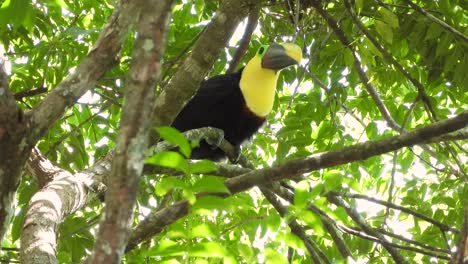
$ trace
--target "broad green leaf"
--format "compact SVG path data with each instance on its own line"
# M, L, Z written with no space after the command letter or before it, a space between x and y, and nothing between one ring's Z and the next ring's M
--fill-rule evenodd
M341 172L342 171L334 170L330 170L325 172L323 178L324 180L324 184L327 189L327 190L332 191L340 190L342 187L343 176Z
M190 230L190 237L193 238L200 237L198 238L216 237L216 236L213 230L210 225L202 223L194 227Z
M270 248L266 248L265 253L266 260L265 263L268 264L287 264L288 262L287 258L275 250L274 250Z
M164 152L156 153L155 155L147 159L146 159L145 163L174 169L181 171L185 173L188 173L189 169L189 164L186 159L177 152L170 151L166 151Z
M379 34L387 43L392 44L393 40L393 32L391 26L390 27L387 23L380 21L376 20L378 21L375 21L375 25L376 29Z
M177 145L184 156L188 158L191 154L191 149L189 141L185 138L185 136L174 128L170 127L158 127L156 129L162 139L174 145Z
M307 206L307 204L309 196L308 192L309 190L309 186L307 182L305 180L298 183L295 189L294 200L294 205L300 208L303 208Z
M228 255L226 248L223 247L220 243L212 241L213 242L205 242L197 243L190 248L188 254L188 255L192 256L205 257L224 257Z
M214 192L225 193L229 193L229 191L225 185L224 184L225 178L221 177L211 176L203 176L195 182L192 189L195 192Z
M213 210L230 210L230 204L224 199L219 197L213 196L204 196L196 200L192 207L193 212L200 214L208 215L212 215L213 214Z
M378 10L381 16L383 21L385 21L385 23L389 25L393 28L398 28L399 26L398 18L394 13L389 10L385 8L379 8L379 10Z
M217 168L215 164L212 161L208 160L200 160L202 161L198 161L190 165L190 172L194 174L208 173L216 170Z
M164 195L170 191L175 188L181 189L185 189L187 188L187 184L181 180L174 177L166 177L156 184L155 191L156 195L160 196Z

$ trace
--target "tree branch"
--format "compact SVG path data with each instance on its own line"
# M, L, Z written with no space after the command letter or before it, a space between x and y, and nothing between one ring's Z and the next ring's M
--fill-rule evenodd
M359 227L364 230L365 233L369 235L377 238L381 241L386 243L381 243L384 248L389 252L393 259L397 263L408 263L403 257L394 247L389 245L389 241L381 234L377 232L371 227L367 223L356 210L355 210L348 205L339 197L331 195L327 195L327 199L332 203L338 206L342 207L346 210L348 214Z
M14 96L9 87L9 80L4 67L4 59L0 56L0 245L7 229L12 212L12 206L15 193L18 186L22 167L28 156L29 149L25 143L24 138L30 130L27 120L24 118L24 114L20 107L16 104Z
M114 158L112 164L111 178L108 182L108 190L106 194L106 205L104 209L104 217L100 224L94 247L94 252L86 263L120 263L130 233L139 180L143 167L150 129L154 98L154 87L159 78L161 71L161 63L166 41L166 34L172 6L173 0L146 0L138 3L141 11L138 23L138 37L134 46L132 64L127 79L121 120Z
M250 43L251 37L256 27L257 27L260 13L260 5L256 4L251 9L248 17L248 21L243 35L240 41L240 43L230 63L226 73L231 73L235 71L241 60L248 48Z
M224 0L221 4L217 12L204 32L196 42L191 54L187 57L179 68L170 82L156 99L155 110L153 125L156 126L170 125L179 112L190 98L195 94L202 80L207 74L232 35L237 25L246 15L250 5L259 2L259 0ZM157 140L157 135L153 134L151 143L154 144Z
M133 1L127 0L122 0L119 7L112 15L109 19L107 25L101 33L93 48L87 56L80 62L75 71L62 81L41 101L39 105L26 115L30 118L32 128L31 133L27 139L27 144L32 147L63 114L67 108L71 106L87 91L92 88L101 77L118 62L118 54L130 28L137 16L135 14L137 4Z
M313 1L313 5L316 10L327 22L330 27L343 45L348 48L351 52L353 56L354 60L354 67L358 73L360 79L366 90L374 101L383 117L386 121L389 127L399 132L401 129L400 125L397 124L391 115L389 111L381 99L379 95L376 90L371 83L370 79L367 76L362 66L359 58L355 49L352 45L351 42L343 31L339 26L336 20L325 11L321 6L320 1Z
M466 43L467 41L468 43L468 36L464 35L464 34L433 15L428 12L427 11L411 1L412 0L404 0L404 2L405 2L415 10L427 17L427 18L453 34Z
M326 263L331 263L326 256L314 242L306 235L305 231L302 226L298 224L294 218L289 218L287 221L292 233L299 237L303 242L307 249L314 263L319 264L323 262ZM287 213L287 209L283 206L281 204L274 193L270 190L266 188L261 188L261 190L266 199L269 201L283 219Z
M241 192L254 186L277 181L321 169L367 159L374 156L390 152L401 148L423 143L435 137L461 129L468 125L468 111L455 117L441 122L434 123L424 127L399 136L395 136L376 141L370 141L343 148L339 150L326 152L302 159L292 160L283 164L259 170L226 180L225 184L232 193Z
M371 42L382 55L384 59L391 63L396 69L414 85L417 89L420 98L425 105L428 112L435 122L438 120L436 113L424 88L422 84L410 75L408 71L399 63L395 60L393 56L385 49L367 29L364 24L360 21L351 5L350 0L345 0L345 5L348 12L354 22L363 33Z
M339 150L326 152L308 158L289 161L283 164L263 169L248 172L238 171L244 174L226 180L225 184L231 192L231 195L246 190L255 186L261 186L287 178L292 178L298 175L316 170L327 168L355 161L366 159L370 157L393 151L400 148L422 143L434 137L462 128L468 124L468 113L466 113L442 122L432 124L426 127L415 130L410 133L381 140L357 144ZM134 248L141 242L152 237L162 231L165 226L170 224L187 215L189 208L189 203L186 201L182 201L151 214L140 224L136 227L127 247L126 251L130 251Z
M21 241L20 256L23 263L58 263L57 259L55 255L57 251L57 228L63 221L65 217L80 209L96 196L89 191L92 190L97 193L103 192L104 188L102 183L110 171L110 166L111 154L102 159L91 168L80 173L72 174L67 171L55 166L41 155L38 150L33 150L31 159L28 163L29 170L36 178L43 179L54 179L34 195L29 202L21 234Z
M447 225L439 222L433 219L422 214L402 206L380 200L360 194L343 193L337 194L339 193L332 193L333 195L358 199L362 199L378 204L382 205L386 207L398 210L414 216L426 221L436 226L442 231L450 231L455 233L459 233L459 230L450 226Z

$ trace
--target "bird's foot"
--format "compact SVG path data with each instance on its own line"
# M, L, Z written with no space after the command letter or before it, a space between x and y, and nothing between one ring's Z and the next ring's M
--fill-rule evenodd
M234 150L233 155L229 155L229 161L234 164L237 164L239 162L241 155L241 150L240 146L236 145L238 146L234 146Z
M216 149L220 146L224 139L224 131L220 129L216 129L217 135L217 137L209 137L204 140L210 145L212 149Z

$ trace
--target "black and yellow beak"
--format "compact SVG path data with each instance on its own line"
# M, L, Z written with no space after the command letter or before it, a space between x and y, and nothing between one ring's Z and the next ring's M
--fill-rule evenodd
M285 43L279 44L273 43L269 45L267 50L262 58L261 62L262 68L264 68L276 70L280 70L289 66L301 63L302 55L302 51L300 47L294 44L290 43Z

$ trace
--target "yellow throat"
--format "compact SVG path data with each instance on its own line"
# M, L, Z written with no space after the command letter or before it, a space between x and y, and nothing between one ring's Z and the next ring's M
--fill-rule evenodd
M239 85L245 100L248 108L255 114L261 117L266 117L271 110L273 106L276 87L279 71L267 69L261 67L261 57L256 56L250 60L245 67L242 73Z

